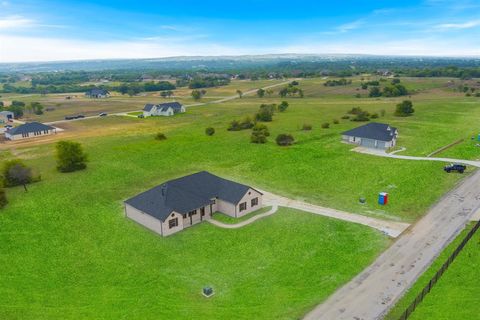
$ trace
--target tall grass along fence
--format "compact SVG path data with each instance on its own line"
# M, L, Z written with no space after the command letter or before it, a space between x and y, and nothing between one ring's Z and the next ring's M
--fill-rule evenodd
M469 241L480 227L480 221L478 221L472 229L468 233L462 241L441 267L431 279L429 282L411 303L403 313L399 319L400 320L405 320L409 318L419 304L423 301L425 297L431 290L448 268Z

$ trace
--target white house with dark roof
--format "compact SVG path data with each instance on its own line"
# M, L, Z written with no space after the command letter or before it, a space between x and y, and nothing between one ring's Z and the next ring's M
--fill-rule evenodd
M170 103L154 104L146 104L143 109L143 113L144 117L153 116L172 116L175 114L180 113L184 113L186 110L184 106L178 102L168 102Z
M170 235L183 229L211 218L213 213L217 211L236 218L243 216L262 207L262 193L251 187L221 178L205 171L168 181L125 201L125 213L127 217L148 228L164 236Z
M13 128L5 130L5 138L12 140L18 140L37 137L42 136L54 134L56 133L56 128L54 127L37 122L29 122Z
M387 124L372 122L342 133L342 140L345 142L358 145L363 147L379 149L388 149L394 147L398 136L398 129Z
M106 98L110 96L110 94L108 90L99 88L92 88L85 93L86 96L90 98Z

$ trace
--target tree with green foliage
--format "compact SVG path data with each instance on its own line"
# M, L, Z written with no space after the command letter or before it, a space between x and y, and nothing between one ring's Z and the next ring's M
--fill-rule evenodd
M83 149L81 144L77 142L71 141L58 141L56 147L57 169L61 172L71 172L79 170L82 170L86 168L87 156Z
M273 89L269 89L271 88L267 89L266 88L265 92L269 97L274 93Z
M43 110L44 108L42 104L38 102L31 102L30 105L31 110L37 115L39 115L43 114Z
M370 88L369 93L369 97L380 97L382 94L379 87L378 86L374 86Z
M200 100L202 96L199 90L192 90L191 94L192 98L196 101Z
M292 135L288 134L279 134L276 139L276 141L277 145L282 146L289 146L293 144L294 142L294 138Z
M412 101L408 100L404 100L404 101L398 104L397 103L395 114L394 112L395 116L397 116L404 117L412 115L414 112L413 104Z
M25 191L28 191L26 185L34 181L34 179L31 168L27 167L21 160L17 159L13 159L5 162L3 166L2 171L3 184L7 187L12 187L16 186L23 185Z
M240 99L241 98L243 97L243 92L242 91L238 89L237 91L236 89L236 92Z
M267 126L266 125L257 123L254 127L253 126L250 142L255 143L262 144L267 142L267 138L270 134Z
M205 129L205 131L206 135L211 136L215 134L215 129L213 127L209 127Z
M257 90L257 95L259 98L263 98L264 97L266 92L265 91L265 90L261 88Z
M276 105L274 104L262 104L259 110L255 116L256 120L258 121L269 122L273 120L274 109L275 110L276 109Z
M282 112L287 111L285 110L289 107L289 103L286 101L282 101L278 106L278 111Z

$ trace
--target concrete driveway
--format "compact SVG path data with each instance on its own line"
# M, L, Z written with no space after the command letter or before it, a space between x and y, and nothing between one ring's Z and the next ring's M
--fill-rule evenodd
M440 253L463 229L480 207L480 170L477 170L454 189L448 193L435 205L428 212L423 218L401 235L393 245L382 254L368 267L348 283L333 294L323 303L306 315L304 319L340 320L344 319L353 320L364 320L381 319L405 292L431 264Z

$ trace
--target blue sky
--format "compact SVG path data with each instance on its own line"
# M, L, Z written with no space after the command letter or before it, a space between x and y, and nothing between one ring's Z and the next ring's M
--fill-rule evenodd
M329 53L454 56L480 56L480 1L413 0L391 1L382 0L336 1L237 1L231 0L219 1L161 0L153 1L101 0L97 1L45 0L0 0L0 62L120 58L141 58L202 55L229 55L287 53Z

